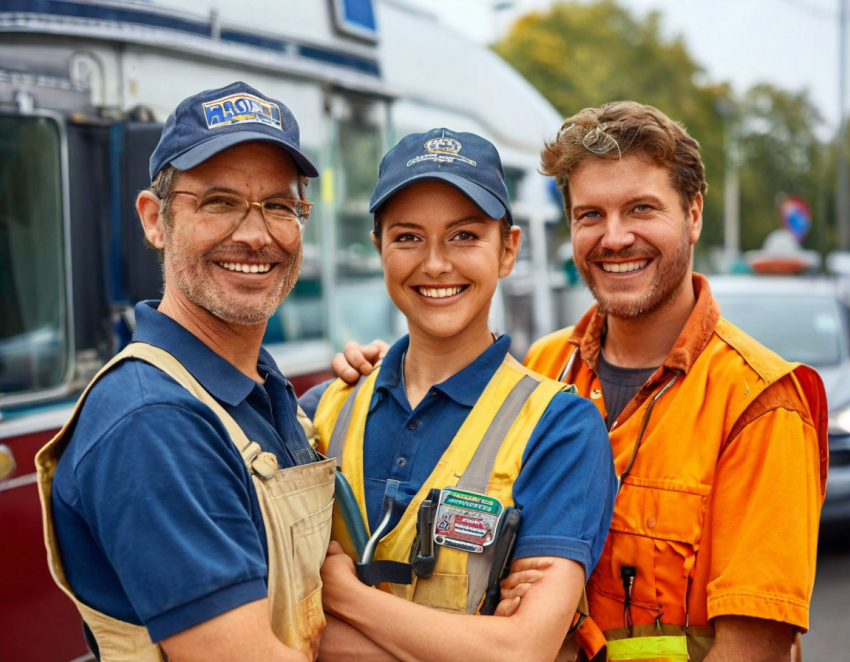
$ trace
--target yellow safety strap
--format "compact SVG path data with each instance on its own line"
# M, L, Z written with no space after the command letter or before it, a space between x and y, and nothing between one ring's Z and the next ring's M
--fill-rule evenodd
M649 660L655 662L689 662L686 636L677 636L639 637L613 640L607 642L607 660L612 661Z

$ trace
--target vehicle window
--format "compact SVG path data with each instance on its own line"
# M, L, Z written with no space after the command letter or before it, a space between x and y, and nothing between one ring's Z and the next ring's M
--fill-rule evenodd
M814 367L833 365L842 361L842 343L846 342L838 301L826 298L814 298L771 296L758 295L756 304L753 295L740 295L718 294L713 294L720 304L722 316L788 361L805 363Z
M336 244L335 251L335 296L333 302L335 321L332 327L332 337L337 345L349 340L368 342L374 338L393 339L395 310L383 283L381 258L371 242L370 234L374 226L374 219L369 210L369 201L377 179L378 168L384 149L384 127L380 118L383 107L372 102L349 97L345 99L345 111L336 124L336 141L334 145L334 162L338 178L335 223Z
M310 218L304 228L303 237L303 259L300 274L293 289L269 321L264 338L264 344L324 339L328 336L328 324L323 295L323 286L321 278L321 256L319 227L323 212L320 190L320 182L312 181L307 190L307 199L314 202ZM318 162L317 154L305 146L301 149L314 164Z
M0 396L57 386L62 380L67 368L67 357L64 315L64 278L62 192L60 166L60 139L58 127L52 120L41 117L0 116Z

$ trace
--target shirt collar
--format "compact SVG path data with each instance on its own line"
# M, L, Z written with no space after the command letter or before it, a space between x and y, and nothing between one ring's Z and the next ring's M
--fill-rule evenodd
M720 307L711 294L707 279L702 274L694 273L692 282L696 299L696 303L672 349L663 363L662 367L687 373L702 351L713 333L720 315ZM576 325L569 342L579 348L581 357L593 371L597 371L601 347L601 342L606 323L606 316L598 312L598 304L594 304Z
M208 392L218 400L232 406L237 406L248 396L256 385L256 382L240 371L233 365L210 348L178 322L157 310L160 301L151 300L138 303L135 307L136 326L132 341L144 342L163 349L177 358ZM258 363L261 373L267 372L280 373L273 359L265 350L261 348Z
M471 408L475 405L488 383L504 360L511 345L511 337L506 334L500 337L470 364L457 373L433 387L458 403ZM403 404L408 402L402 386L402 359L409 346L409 336L404 336L392 346L383 359L380 372L376 380L376 392L382 390L390 393Z

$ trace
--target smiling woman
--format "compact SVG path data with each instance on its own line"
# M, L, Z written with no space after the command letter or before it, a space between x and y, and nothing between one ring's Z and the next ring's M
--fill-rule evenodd
M476 135L438 129L406 137L384 157L370 207L377 215L372 240L381 257L388 294L407 320L409 334L393 345L380 365L356 388L339 381L317 387L301 400L317 427L319 450L336 459L348 480L372 540L361 549L342 516L335 517L332 547L323 569L323 602L331 618L319 652L322 660L347 660L364 654L376 659L456 660L555 659L573 619L585 577L596 563L610 518L615 482L603 423L593 405L570 394L564 386L523 368L508 354L510 336L496 337L487 326L490 304L499 280L512 272L520 245L520 230L514 226L500 159L493 145ZM542 578L522 597L522 604L507 602L496 612L509 618L468 618L465 614L494 613L481 607L485 592L498 595L499 572L508 562L509 521L515 523L521 510L523 523L516 540L515 556L539 563ZM353 561L359 561L362 580L390 589L391 593L373 590L357 580Z

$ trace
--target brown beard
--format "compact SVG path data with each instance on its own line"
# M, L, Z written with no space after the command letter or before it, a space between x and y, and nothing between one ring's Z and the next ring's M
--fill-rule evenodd
M590 253L585 260L576 262L577 269L590 290L598 305L598 311L602 314L623 319L632 319L648 315L670 304L685 284L691 261L691 254L686 227L679 248L673 255L662 256L661 252L655 247L645 243L616 252L608 249L600 248ZM631 261L650 258L657 262L655 276L647 288L635 299L623 301L613 293L601 292L589 264L601 260Z

